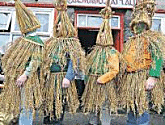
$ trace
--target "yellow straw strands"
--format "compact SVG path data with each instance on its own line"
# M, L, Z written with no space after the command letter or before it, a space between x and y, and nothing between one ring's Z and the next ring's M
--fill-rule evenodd
M143 114L148 108L148 104L147 95L144 85L149 76L149 70L150 64L154 69L156 61L154 60L150 61L146 64L142 65L144 60L142 59L146 59L150 60L150 54L149 57L145 56L146 50L147 51L153 54L157 57L162 57L165 53L164 49L165 43L165 36L158 32L148 30L148 31L134 37L130 38L130 40L126 43L124 51L122 53L124 60L122 60L120 68L120 74L119 76L123 78L119 78L120 84L119 82L120 103L121 101L120 106L127 108L127 111L130 111L131 108L134 112L135 110L135 104L137 107L138 112L139 110L139 114ZM164 104L163 83L164 85L163 80L164 74L162 73L160 78L151 92L151 100L154 105L154 109L159 113L160 113L162 107L160 106ZM136 56L129 57L130 53L131 50L133 54L134 52ZM131 64L128 59L132 59ZM136 70L132 73L131 70ZM132 50L131 47L135 47ZM143 47L146 46L146 49ZM133 50L135 50L136 49L135 53ZM127 73L124 71L128 71Z
M41 105L42 96L41 96L39 80L38 76L37 69L40 66L42 53L42 46L40 46L32 42L28 42L32 40L30 40L20 37L12 44L6 52L3 58L2 59L2 63L3 69L5 76L4 88L2 93L1 95L1 99L0 104L1 102L1 108L0 110L3 112L10 113L16 116L18 115L20 111L19 106L20 108L21 96L21 88L17 87L16 85L16 81L19 76L22 75L25 69L27 63L30 58L33 58L33 65L32 74L28 80L24 87L25 88L25 94L27 95L25 100L26 107L27 109L31 108L35 108L33 104L34 99L36 104L35 106L38 107Z
M66 71L65 67L67 66L67 61L66 54L69 54L70 57L69 57L72 61L74 70L81 69L79 70L84 71L85 61L85 53L83 49L82 50L81 45L79 41L76 37L77 33L70 20L68 16L66 11L67 9L67 3L65 0L63 1L60 0L55 2L55 8L59 11L57 20L56 20L54 28L54 37L51 38L45 42L45 46L43 54L43 62L41 68L41 83L44 87L43 92L44 90L43 96L46 103L44 104L47 114L51 114L50 118L51 117L53 120L54 114L58 120L63 112L64 99L65 100L69 107L69 111L74 114L79 106L79 102L76 87L74 81L73 82L69 88L65 89L64 90L61 86L63 78L65 77ZM55 63L61 67L60 71L56 72L51 72L50 70L51 66ZM55 105L55 112L53 112L53 105Z
M83 103L82 104L84 107L84 112L96 111L96 112L102 109L102 105L106 100L109 105L110 110L116 112L117 110L117 100L115 86L115 82L114 78L110 81L106 83L103 85L97 85L96 82L99 76L103 75L109 72L111 72L111 69L113 69L113 67L111 67L111 63L118 63L116 62L111 62L113 61L108 59L113 58L113 55L119 55L119 54L112 45L113 45L113 40L111 30L109 23L109 19L113 13L108 3L107 6L103 9L100 12L103 18L103 22L101 25L98 35L97 34L96 46L93 47L91 53L86 57L88 61L87 63L87 67L85 72L87 75L86 82L87 82L85 90L83 95L82 98Z

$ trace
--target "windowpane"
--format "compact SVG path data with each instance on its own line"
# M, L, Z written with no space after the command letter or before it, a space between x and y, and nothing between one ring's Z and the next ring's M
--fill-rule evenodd
M43 42L49 38L51 37L42 36L39 36Z
M117 27L118 29L119 26L118 21L119 23L119 18L117 17L112 17L111 20L111 27Z
M14 41L19 37L22 35L15 35L15 33L12 37L12 41Z
M10 38L10 34L0 34L0 46L4 46L8 43Z
M86 15L78 15L78 26L86 26Z
M7 13L3 12L0 12L0 29L3 30L8 30L9 25L11 18L11 14L6 12Z
M152 25L151 29L155 31L161 31L161 19L153 19L152 24Z
M14 31L20 31L19 25L17 21L18 20L14 20L17 22L15 22Z
M49 22L50 18L49 20L49 14L43 14L39 13L41 14L37 13L36 16L40 23L41 23L41 27L38 29L36 30L39 32L48 32L49 26Z
M92 27L92 26L95 27L100 27L100 26L102 22L102 17L98 16L88 16L87 22L87 26Z

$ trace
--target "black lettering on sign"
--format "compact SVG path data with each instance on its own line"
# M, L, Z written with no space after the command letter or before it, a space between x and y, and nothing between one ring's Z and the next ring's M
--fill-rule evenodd
M125 5L131 5L131 0L126 0Z
M121 1L121 2L123 6L123 0L118 0ZM118 4L118 3L117 2L117 4Z
M92 0L92 3L95 4L96 4L96 0Z
M99 0L101 5L102 4L104 3L105 4L104 0Z
M77 0L78 3L82 3L82 0Z
M82 0L83 3L87 3L88 0Z
M111 4L116 4L117 2L116 1L118 0L111 0Z

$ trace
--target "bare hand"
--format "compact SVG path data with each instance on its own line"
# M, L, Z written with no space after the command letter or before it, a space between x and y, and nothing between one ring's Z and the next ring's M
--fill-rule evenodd
M20 87L23 86L26 80L27 80L27 76L24 74L22 75L17 79L16 84L19 88Z
M99 84L103 84L100 79L99 80L98 78L96 83Z
M147 90L152 90L157 82L157 79L153 77L149 77L145 84L146 91Z
M5 78L3 77L5 76L0 74L0 81L4 81Z
M66 88L70 87L70 81L66 78L64 78L62 84L62 88Z

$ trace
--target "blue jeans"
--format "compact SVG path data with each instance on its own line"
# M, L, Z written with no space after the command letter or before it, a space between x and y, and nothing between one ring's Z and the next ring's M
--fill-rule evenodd
M30 111L29 109L28 114L25 108L23 108L20 114L19 121L19 125L32 125L33 121L33 117L31 109Z
M139 117L136 113L135 115L131 110L128 114L127 125L150 125L149 121L150 123L150 115L146 112L145 112L140 116Z
M25 94L24 88L21 88L21 103L20 108L22 109L20 114L19 121L19 125L32 125L33 121L33 119L32 110L29 109L28 111L26 110L25 105L25 97L26 99Z

